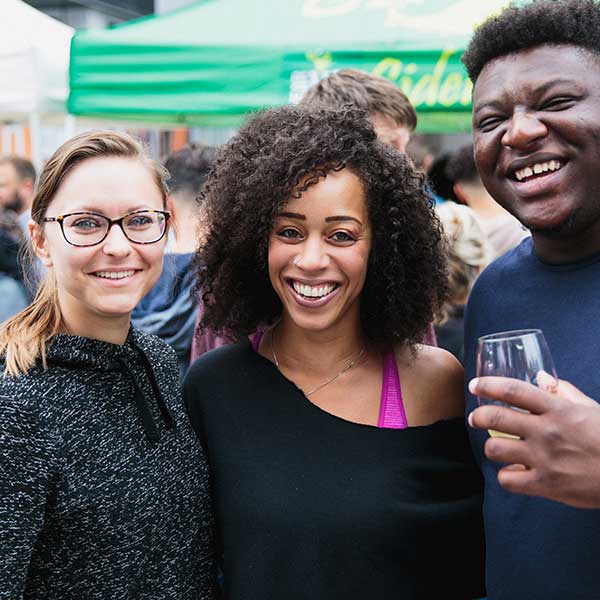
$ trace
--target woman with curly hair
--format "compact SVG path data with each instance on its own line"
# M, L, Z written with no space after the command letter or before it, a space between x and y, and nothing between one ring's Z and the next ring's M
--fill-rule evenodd
M226 599L435 598L471 599L482 592L483 555L480 476L472 460L464 425L462 367L448 352L417 344L445 300L447 285L443 238L422 178L404 155L379 143L365 113L351 107L340 111L286 107L257 114L219 153L204 190L208 235L195 261L205 307L202 326L241 341L205 354L192 365L185 381L185 397L191 421L208 455L213 475L214 502L222 551Z

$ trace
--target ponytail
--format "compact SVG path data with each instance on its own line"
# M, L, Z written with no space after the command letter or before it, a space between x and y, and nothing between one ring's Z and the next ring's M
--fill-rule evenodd
M46 367L46 345L58 331L61 323L61 315L58 302L56 283L52 273L48 272L42 282L32 303L0 326L0 355L4 355L5 363L4 376L18 376L28 372L40 358L45 369Z

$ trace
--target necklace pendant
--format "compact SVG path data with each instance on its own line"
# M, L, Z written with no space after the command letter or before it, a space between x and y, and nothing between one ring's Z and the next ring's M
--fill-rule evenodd
M353 367L360 359L364 354L366 350L366 345L364 345L356 357L354 358L332 377L314 388L303 393L308 397L333 382ZM281 373L279 362L275 352L274 337L274 330L270 329L271 339L271 353L276 367Z

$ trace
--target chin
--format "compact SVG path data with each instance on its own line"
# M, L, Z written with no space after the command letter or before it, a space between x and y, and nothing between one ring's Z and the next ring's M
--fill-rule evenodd
M295 326L304 331L317 332L324 331L336 324L334 318L317 315L311 317L304 315L300 315L288 312L288 316L291 322L293 322Z
M531 232L551 238L559 238L573 233L576 227L576 211L573 211L565 217L559 220L552 221L550 218L545 223L543 219L537 221L533 220L529 221L524 219L523 223Z
M111 318L122 318L130 316L137 303L123 302L125 303L114 303L102 305L96 307L96 312L101 315Z

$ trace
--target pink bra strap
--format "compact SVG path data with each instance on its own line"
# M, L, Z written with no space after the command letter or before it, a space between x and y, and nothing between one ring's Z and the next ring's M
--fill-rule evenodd
M394 351L390 350L384 354L383 377L381 398L378 422L378 427L392 429L403 429L408 427L404 408L396 359Z
M254 352L258 353L260 342L263 336L264 332L265 331L259 330L258 329L255 333L250 336L250 341L252 348Z
M408 427L404 408L395 353L392 350L385 353L383 359L383 379L378 421L378 428L399 429L403 429ZM257 330L250 338L251 345L254 352L258 352L260 342L265 331Z

